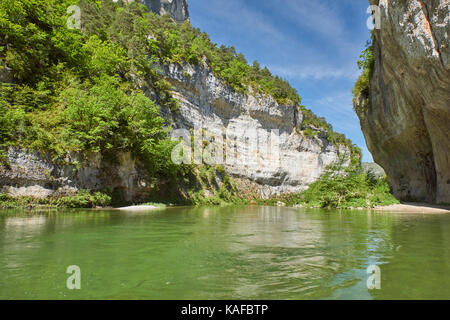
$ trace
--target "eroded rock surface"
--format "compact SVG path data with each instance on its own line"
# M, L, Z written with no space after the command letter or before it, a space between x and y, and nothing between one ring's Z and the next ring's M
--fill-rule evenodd
M450 4L448 0L401 0L381 0L370 2L379 6L381 17L381 29L374 31L374 50L375 62L369 92L364 93L356 100L356 106L368 147L377 163L385 169L395 196L402 200L411 201L425 201L431 203L450 203L450 61L449 36Z
M326 166L338 160L339 156L349 155L349 150L343 146L337 147L328 141L324 130L313 128L318 134L314 137L308 137L303 132L303 114L294 106L279 105L271 96L253 92L246 94L236 93L215 76L207 64L204 62L196 66L188 65L171 65L165 68L164 73L172 83L174 90L173 95L180 103L180 109L172 114L169 110L163 110L164 117L172 119L176 128L202 128L206 135L220 136L224 137L224 164L227 172L233 176L254 182L262 198L275 194L299 192L305 189L322 175Z
M296 107L279 105L271 96L255 92L250 89L248 94L236 93L215 76L205 61L197 65L172 65L161 67L163 75L173 84L173 95L180 103L179 111L161 110L162 115L176 128L192 129L197 128L206 134L225 138L223 163L226 171L232 176L243 192L256 193L265 198L275 194L297 192L305 189L322 175L326 166L336 161L340 156L349 155L350 151L345 146L336 146L329 142L325 130L312 127L303 127L303 113ZM150 183L143 165L129 153L118 153L114 159L106 159L99 154L84 154L68 155L66 159L53 161L43 154L14 148L9 148L6 159L7 166L0 167L0 191L15 196L33 196L38 198L76 193L80 188L95 191L106 191L127 202L144 200L150 189ZM189 18L187 0L139 0L151 10L160 14L170 13L179 23ZM145 84L144 79L136 79L146 94L156 101L158 97ZM309 129L315 136L309 136L304 133L304 129ZM222 164L213 160L211 164Z
M138 0L142 3L146 5L149 10L154 12L160 15L168 14L172 16L172 18L178 22L183 22L189 19L189 12L187 0Z
M114 195L115 200L129 202L133 201L146 200L150 185L146 171L142 164L128 152L118 153L114 159L106 159L97 153L68 155L66 159L55 161L40 153L16 148L9 148L6 158L7 165L0 166L0 193L6 193L14 197L27 196L42 198L74 195L80 190L106 191Z

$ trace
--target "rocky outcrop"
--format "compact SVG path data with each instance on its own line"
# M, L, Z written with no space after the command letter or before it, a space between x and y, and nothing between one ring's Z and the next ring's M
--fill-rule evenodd
M187 0L138 0L142 3L146 5L149 10L156 13L160 15L169 14L172 18L178 22L183 22L189 19L189 12Z
M449 36L450 4L448 0L409 0L403 1L382 0L370 2L379 6L381 28L374 31L374 52L375 62L368 92L363 92L355 101L365 138L375 161L385 169L395 196L402 200L436 203L450 203L450 61Z
M361 166L363 171L370 175L372 175L378 179L380 179L384 177L385 176L385 172L382 167L375 163L362 163Z
M114 196L114 200L120 202L145 201L150 189L150 183L147 172L142 164L129 153L119 153L112 159L107 159L98 153L68 155L66 159L52 160L47 156L38 152L31 152L21 149L9 148L5 159L6 164L0 166L0 193L6 193L13 197L28 196L38 198L42 198L72 195L83 189L97 191L106 191Z
M170 65L162 68L164 76L173 84L173 95L179 102L179 109L175 111L164 109L160 112L174 128L197 129L200 134L200 146L203 151L215 144L223 151L222 156L209 161L203 157L198 164L224 165L226 171L245 194L266 197L276 194L298 192L305 189L319 178L329 164L338 160L340 156L349 155L349 150L343 146L338 147L329 142L325 130L303 126L303 115L297 107L280 105L269 95L253 92L250 87L248 94L237 93L216 78L204 60L200 65ZM14 148L9 148L6 158L7 166L0 166L0 192L5 192L13 196L32 196L38 198L73 194L82 189L112 193L114 199L129 202L145 201L152 188L152 184L143 165L129 153L119 153L112 159L107 159L98 154L69 154L67 158L54 161L42 154ZM307 128L316 133L315 136L308 136L302 131ZM150 91L146 91L154 99L158 98ZM217 140L212 142L213 135Z
M179 101L180 107L175 113L163 109L164 116L172 120L176 128L201 129L204 136L220 137L219 149L223 146L223 163L228 173L234 177L246 179L255 183L261 197L267 197L274 194L298 192L305 189L322 175L326 166L338 160L339 156L348 155L350 150L343 146L337 147L327 140L325 131L310 127L318 135L310 137L303 133L303 114L294 106L281 106L269 95L254 92L250 87L248 95L235 92L216 77L205 61L198 65L172 65L165 67L164 74L174 87L173 96Z
M201 156L205 156L205 150L214 149L215 160L209 161L204 158L194 164L204 163L224 166L227 173L232 176L243 192L258 193L262 198L276 194L298 192L304 190L321 176L327 166L351 152L347 147L334 145L328 140L325 129L303 126L303 114L297 107L280 105L269 95L257 92L249 88L247 93L237 93L215 76L205 60L197 65L178 65L158 66L162 74L173 86L173 95L179 102L179 110L162 109L161 113L174 129L199 129ZM33 196L38 198L73 194L82 189L107 192L113 195L113 199L129 202L145 201L154 186L143 165L129 153L120 152L111 160L99 154L69 154L66 159L51 160L47 155L9 147L5 160L7 165L0 166L0 192L5 192L13 196ZM169 13L179 22L189 19L186 0L170 0L164 1L140 0L158 14ZM154 100L158 101L158 96L150 90L145 81L136 77L136 83Z

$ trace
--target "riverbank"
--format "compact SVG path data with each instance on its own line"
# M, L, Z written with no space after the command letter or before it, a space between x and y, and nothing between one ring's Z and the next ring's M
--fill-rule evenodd
M450 214L450 206L440 206L423 203L405 203L403 204L396 204L384 206L379 206L372 208L366 208L362 207L358 208L350 208L347 210L368 211L393 212L400 213L415 213L438 214ZM116 208L113 210L128 211L147 211L166 208L168 206L156 204L152 204L150 205L138 205ZM293 207L294 208L317 209L317 207L311 207L298 205ZM271 205L269 206L290 207L283 204L279 203L276 205ZM250 205L258 205L254 203Z
M377 211L391 212L412 213L422 213L433 214L440 213L438 214L445 213L450 214L450 206L440 206L423 203L405 203L401 204L395 204L387 206L379 206L372 209L372 210Z
M163 209L167 207L168 206L157 204L152 204L150 205L137 205L124 207L116 208L113 210L128 211L134 211L132 212L141 211L149 211L159 209Z
M161 209L171 206L177 206L186 205L186 203L175 203L168 205L161 203L152 202L129 206L117 207L112 207L108 196L98 193L92 195L86 192L70 197L64 197L56 199L38 199L27 197L15 198L4 195L0 195L0 209L18 209L18 208L31 210L38 209L58 209L81 208L91 208L99 210L113 210L133 212L139 212ZM366 201L365 206L342 206L334 209L356 210L361 211L366 210L370 211L408 213L443 214L450 214L450 206L437 205L433 205L425 203L379 203L370 207ZM236 204L245 205L256 205L314 209L321 208L325 208L320 204L315 202L305 203L301 199L297 199L294 195L286 195L281 199L279 198L267 200L258 200L240 199L240 201L222 201L218 203L211 203L207 201L190 204L194 206L212 205L219 206Z

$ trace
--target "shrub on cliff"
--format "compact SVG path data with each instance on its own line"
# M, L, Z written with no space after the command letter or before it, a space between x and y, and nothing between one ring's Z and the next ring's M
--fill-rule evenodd
M366 106L369 98L369 93L370 79L372 75L374 64L373 42L369 40L366 44L366 48L361 52L360 59L357 63L359 69L363 71L358 78L356 82L352 91L353 92L355 113L359 114L362 110L359 110L357 106L356 99L362 98L367 101L365 104Z
M151 53L158 57L162 63L182 63L186 62L194 64L198 64L205 56L214 74L237 92L245 93L249 84L256 90L271 95L282 105L297 105L302 101L296 90L285 80L273 75L266 67L262 68L256 61L250 66L242 53L237 53L235 47L218 46L212 42L207 34L193 27L188 20L182 24L175 23L169 16L161 17L149 12L148 16L149 30L154 38L150 40Z
M337 146L340 145L346 146L350 151L352 161L359 162L362 157L362 152L360 148L353 144L351 140L345 137L345 135L334 131L332 125L328 123L324 117L320 117L316 115L309 109L302 105L299 108L302 113L304 117L302 126L310 126L321 129L324 129L326 133L328 141ZM304 135L309 137L313 137L318 135L318 131L314 131L309 128L303 130Z

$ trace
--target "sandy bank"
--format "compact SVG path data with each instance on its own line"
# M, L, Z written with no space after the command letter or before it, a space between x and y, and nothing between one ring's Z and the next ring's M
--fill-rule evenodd
M139 205L135 206L131 206L127 207L117 208L117 210L126 211L148 211L157 209L161 209L165 208L160 206L144 205Z
M442 206L436 206L424 203L406 203L402 204L396 204L388 206L384 206L376 207L372 210L381 211L397 212L410 213L450 213L450 207Z

